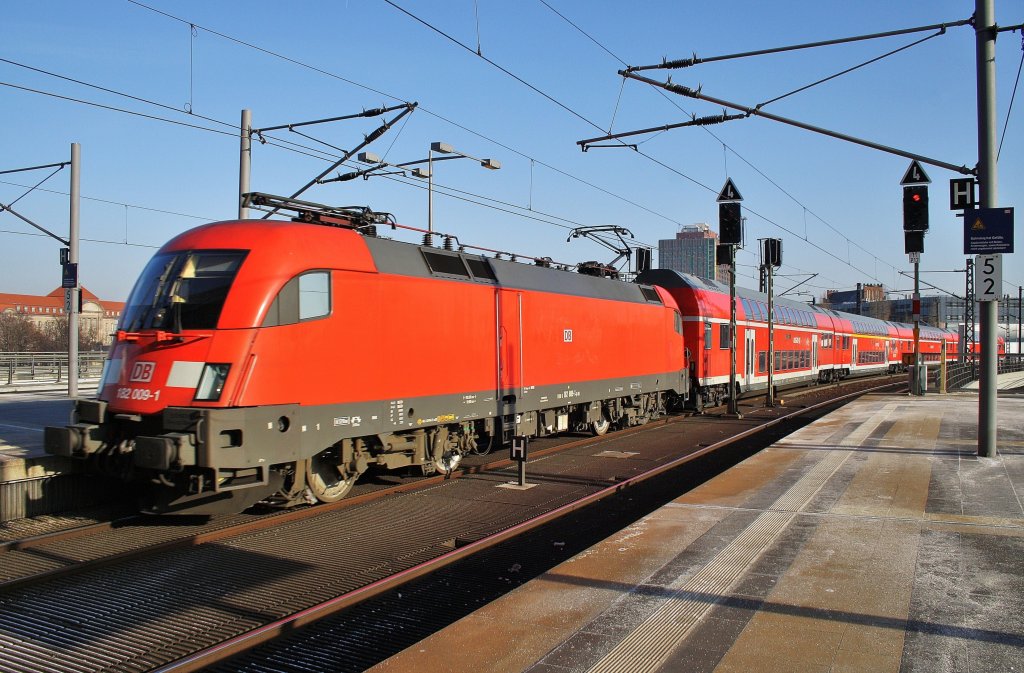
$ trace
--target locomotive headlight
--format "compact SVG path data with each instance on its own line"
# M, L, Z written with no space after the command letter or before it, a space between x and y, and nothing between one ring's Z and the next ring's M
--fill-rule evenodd
M224 385L230 368L230 364L217 364L207 363L204 367L196 391L194 400L209 401L218 401L223 391Z

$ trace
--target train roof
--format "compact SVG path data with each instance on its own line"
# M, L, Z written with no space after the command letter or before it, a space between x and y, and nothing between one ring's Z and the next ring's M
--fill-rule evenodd
M651 269L640 274L638 281L658 285L667 289L678 288L686 288L694 290L714 292L729 295L729 286L723 283L670 269ZM838 317L847 315L818 306L784 298L775 297L773 303L778 306L787 306ZM769 298L767 294L754 290L737 286L736 291L737 297L767 303Z
M729 295L729 286L723 283L670 269L651 269L640 274L637 281L658 285L668 290L682 288L700 292L709 292ZM849 321L856 331L886 335L889 331L888 327L913 329L909 324L883 320L872 317L838 311L815 305L783 298L775 297L773 303L777 306L785 306ZM737 298L768 303L768 294L737 286L736 293ZM935 338L952 332L937 327L921 325L921 335L930 338Z

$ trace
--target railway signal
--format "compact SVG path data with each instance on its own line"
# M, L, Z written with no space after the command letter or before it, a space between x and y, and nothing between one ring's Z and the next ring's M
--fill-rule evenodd
M909 255L919 255L924 252L924 232L920 231L904 231L905 243L905 252Z
M924 185L904 186L903 197L903 221L905 231L927 232L929 223L928 212L928 187Z
M782 251L782 239L768 238L762 239L762 266L766 273L766 290L768 297L768 335L767 372L767 382L765 406L771 407L775 406L774 393L774 375L775 361L774 328L775 319L774 310L773 270L781 265Z
M728 403L728 413L737 418L741 417L738 410L736 374L736 328L735 249L743 245L743 221L740 203L742 197L731 178L727 179L717 198L719 205L719 232L720 242L716 251L721 262L729 265L730 308L729 337L730 363Z
M742 214L740 202L743 198L730 178L725 183L717 198L719 205L719 229L720 243L728 245L737 245L742 247Z
M914 356L910 383L911 395L923 395L926 387L926 367L922 364L920 349L920 305L919 280L920 256L924 251L924 237L928 229L928 184L930 180L919 163L915 159L908 168L901 181L903 188L903 224L905 240L905 251L910 257L914 267L914 291L913 295L914 317Z
M742 224L741 205L737 202L719 204L719 218L720 240L722 244L731 245L742 245Z

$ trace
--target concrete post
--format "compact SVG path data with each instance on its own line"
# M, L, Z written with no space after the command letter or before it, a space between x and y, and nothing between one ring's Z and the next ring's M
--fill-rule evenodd
M978 120L978 177L981 208L995 208L998 201L995 84L995 42L996 38L994 0L976 0L975 16ZM978 456L995 457L997 450L996 424L997 410L997 388L996 384L998 360L997 345L998 317L998 301L982 301L980 305L980 319L981 363L979 381Z
M69 238L69 263L76 266L76 282L74 287L70 289L70 306L68 306L68 351L69 359L68 382L68 397L73 398L78 395L78 384L79 372L78 363L79 317L79 297L81 290L77 271L79 260L80 183L80 143L71 143Z
M238 219L249 219L249 210L245 205L244 195L250 191L251 164L251 110L243 109L241 113L240 140L239 196Z

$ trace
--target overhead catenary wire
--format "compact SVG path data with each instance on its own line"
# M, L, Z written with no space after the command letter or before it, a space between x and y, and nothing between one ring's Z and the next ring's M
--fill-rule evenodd
M535 221L565 228L568 225L563 225L543 219L541 216L572 223L573 226L581 226L579 222L533 209L526 208L480 195L467 192L459 192L465 196L455 198L484 207L489 207L497 211L504 212ZM143 117L153 120L180 124L188 127L229 136L234 140L237 132L228 132L176 121L92 102L19 86L15 85L14 88L24 89L34 93L38 93L88 105L93 105L110 110ZM331 160L321 155L334 156L324 152L316 154L296 150L283 144L267 141L267 145L274 145L286 150L300 153L310 157L322 160ZM435 183L434 188L442 193L447 191L456 192L460 191ZM504 207L491 206L481 200L492 200ZM404 183L415 187L422 188L417 182L411 181ZM515 209L530 210L534 215L527 215ZM108 91L120 95L128 95L112 90ZM132 205L111 201L107 202L122 205ZM171 212L148 208L156 212ZM14 183L4 183L0 180L0 184L16 184ZM216 218L197 218L211 220ZM318 140L309 136L313 140L319 142ZM473 200L468 196L476 197ZM0 81L0 85L6 84Z
M998 161L1006 133L1016 94L1021 76L1022 68L1024 68L1024 29L1022 29L1021 42L1021 46L1022 54L1010 99L1009 105L1007 111L1003 129L1001 134L996 157Z
M85 201L89 201L125 207L164 214L205 221L211 221L217 219L213 217L190 214L117 201L82 195L79 197ZM69 192L65 191L44 188L38 187L37 191L63 196L69 196ZM23 184L0 180L0 184L16 187L23 188L28 186Z
M900 269L884 259L880 259L876 255L848 237L794 196L720 138L712 131L705 127L700 127L709 135L722 144L723 148L731 152L782 193L804 209L804 216L808 211L816 219L847 241L848 245L852 245L871 256L876 263L881 262L887 266L895 273L903 273ZM890 34L903 34L916 31L936 29L938 32L858 65L794 91L761 104L762 106L829 80L914 46L938 36L944 34L946 28L966 24L968 20L945 24L941 24L903 31L897 31ZM550 5L546 0L537 0L566 22L622 65L627 65L626 61L611 51L595 38L570 19ZM685 114L693 116L660 88L655 90L664 99ZM1010 102L1011 110L1021 74L1021 67L1019 66L1017 76ZM767 50L763 52L752 52L729 57L756 55L762 53L772 53L779 50ZM1003 132L1004 138L1009 118L1010 109L1008 109L1006 122ZM1024 51L1024 33L1022 33L1022 51ZM809 243L805 230L803 240ZM715 59L704 59L698 62L708 62ZM1022 54L1021 66L1024 66L1024 54ZM874 280L878 281L877 275L869 276ZM822 46L836 42L829 41L820 45ZM852 267L847 260L840 260ZM1015 30L1021 27L1010 27ZM816 44L806 46L820 46Z
M706 127L702 126L701 128L713 138L722 144L723 150L727 150L731 152L773 186L799 206L806 212L810 212L814 217L848 242L853 244L864 252L870 255L877 261L881 261L893 270L894 272L900 269L889 262L880 259L871 252L856 242L851 240L844 234L809 208L760 169L744 157L712 131ZM584 30L576 23L550 5L546 0L537 0L542 4L614 59L624 66L628 65L626 61L606 47L605 45ZM665 100L685 114L693 116L675 101L672 96L668 96L662 89L657 89L658 94ZM918 41L919 43L932 38L941 33L940 32ZM778 226L777 224L766 218L760 215L758 216L773 225ZM699 185L710 191L715 192L716 191L712 188L703 184ZM898 49L897 51L907 48L917 43L917 42ZM805 242L810 243L806 235L802 237ZM794 233L780 226L778 227L789 233ZM832 255L838 260L852 266L845 261ZM872 279L878 281L877 276L871 276ZM882 58L891 54L887 54L877 58ZM642 155L646 156L644 152L640 152ZM856 68L852 68L847 71L851 71ZM787 96L796 92L790 92ZM785 96L774 99L777 100Z
M24 193L9 204L6 204L8 208L14 205L19 201L24 198L37 189L43 184L53 177L65 167L66 163L60 163L55 170L31 187L28 187Z
M123 241L119 241L81 237L79 240L85 242L143 248L154 249L159 249L162 245L157 245L134 243ZM37 237L46 238L50 238L47 234L31 232L19 231L0 229L0 233L16 235Z
M214 133L222 135L230 136L233 140L236 136L235 132L224 131L178 121L125 109L61 95L6 83L0 81L0 85L12 86L13 88L20 89L69 101L84 104L137 116L152 120L165 122ZM682 173L653 157L648 157L654 162L690 181L697 185L702 187L713 193L714 189ZM537 221L544 222L544 220L500 208L494 208L497 210L514 214ZM846 262L832 253L812 243L818 249L834 257L840 261ZM773 222L764 216L757 215L768 222L774 224L783 230L789 232L786 228ZM304 152L299 152L318 159L322 159L324 157ZM292 151L298 151L283 145L279 145L284 149ZM110 91L119 95L128 95L113 90ZM482 205L478 202L472 201L464 198L464 200ZM473 195L482 198L486 198L479 195ZM534 210L530 212L541 214ZM565 218L559 218L568 221L572 221ZM268 145L275 143L268 141ZM547 222L549 225L554 223Z
M322 74L359 86L368 90L375 91L380 94L394 98L397 100L401 100L401 99L382 92L377 91L364 85L330 72L326 70L309 65L283 55L246 42L217 31L212 30L187 21L185 21L167 13L147 6L140 2L133 0L128 0L133 4L155 12L176 20L181 21L194 28L197 28L219 36L220 37L257 50L285 60L300 66L313 69ZM442 116L425 109L424 112L454 125L478 136L486 139L511 151L524 156L522 153L512 149L507 146L497 142L492 139L475 132ZM617 198L625 198L614 194L587 181L581 179L575 176L550 166L543 162L537 161L539 163L543 166L549 168L580 182ZM729 147L729 151L731 151L747 163L752 166L748 161L733 149L734 148ZM839 233L835 228L830 225L821 218L812 212L815 216L818 219L831 228ZM234 125L230 125L232 128L231 135L237 138L237 131L233 130ZM705 185L700 185L712 191L715 191ZM660 214L656 213L660 217L666 217L666 219L672 219ZM624 199L634 205L639 205L634 202ZM771 223L771 221L759 215L763 219ZM531 162L535 160L531 157L530 157ZM796 201L796 199L790 195L789 196ZM649 212L653 212L648 209L644 208ZM697 184L701 184L699 182L693 181ZM858 244L858 248L863 249ZM785 193L785 190L781 190Z
M125 0L131 4L184 24L194 26L198 29L226 40L320 74L396 101L407 102L404 98L383 91L363 83L342 76L330 71L240 39L150 6L138 0ZM424 106L420 105L418 110L465 132L492 143L496 146L522 157L565 177L611 197L638 208L652 215L681 226L682 223L666 214L659 212L628 198L539 159L468 127ZM470 53L477 54L470 47Z
M758 104L755 107L759 109L801 92L808 90L814 87L855 71L866 66L879 61L923 43L934 38L945 34L945 25L938 32L897 48L886 53L806 85Z

